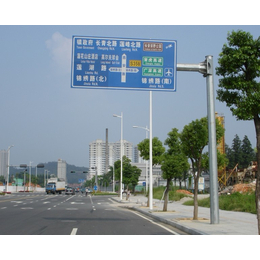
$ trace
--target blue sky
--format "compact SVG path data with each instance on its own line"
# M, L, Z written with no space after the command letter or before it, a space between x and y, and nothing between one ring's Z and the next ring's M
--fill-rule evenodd
M198 63L204 61L206 55L213 55L214 66L217 66L218 56L227 37L227 32L240 29L250 32L256 39L260 34L260 27L252 25L243 26L235 25L17 25L19 22L13 24L10 18L7 23L1 21L0 30L0 92L0 134L0 150L5 149L12 145L10 162L12 165L27 164L31 161L33 165L42 162L56 161L60 158L71 164L79 166L89 166L89 143L97 139L105 139L105 131L108 127L109 137L109 142L115 142L120 140L120 120L111 116L123 112L124 118L124 138L136 145L145 138L145 131L141 129L134 129L132 125L149 126L149 92L142 91L71 89L71 69L72 35L88 36L140 38L154 39L177 40L177 63ZM153 136L157 136L163 143L172 128L177 128L181 131L186 124L207 115L206 94L206 80L202 75L196 72L177 72L177 91L173 93L165 92L153 93ZM237 121L225 104L215 100L215 111L225 116L226 142L230 147L233 139L237 133L241 140L247 134L254 148L256 144L254 125L252 121ZM42 20L29 23L22 19L22 24L47 24ZM218 86L218 77L214 75L215 91ZM71 18L66 24L75 24Z

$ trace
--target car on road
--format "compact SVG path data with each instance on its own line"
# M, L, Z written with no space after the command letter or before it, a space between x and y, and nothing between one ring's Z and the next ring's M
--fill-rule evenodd
M75 195L75 189L71 187L67 187L65 191L65 194L68 195Z

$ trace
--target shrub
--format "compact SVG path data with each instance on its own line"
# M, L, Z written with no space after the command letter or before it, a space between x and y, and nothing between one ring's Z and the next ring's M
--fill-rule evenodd
M255 198L255 194L242 194L238 192L236 192L230 195L225 195L219 196L219 208L222 210L235 211L246 212L256 214ZM204 199L198 200L198 205L202 207L210 207L210 198L206 198ZM183 203L184 205L193 206L193 200L190 200Z

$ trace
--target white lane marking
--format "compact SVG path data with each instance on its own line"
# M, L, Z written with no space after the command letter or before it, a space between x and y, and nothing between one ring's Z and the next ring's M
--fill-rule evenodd
M92 206L92 210L95 211L96 209L93 203L91 196L89 196Z
M51 210L51 208L46 209L49 210Z
M119 204L117 202L111 199L109 199L111 203L112 202L114 204Z
M132 212L135 214L147 220L156 225L157 225L171 233L175 235L180 235L180 234L173 231L167 228L162 225L151 220L135 212Z
M3 207L0 209L6 209L8 207Z
M78 210L78 208L66 208L66 210Z
M76 235L78 228L73 228L71 234L72 235Z
M23 210L32 209L34 208L28 207L23 207L25 208L20 208Z

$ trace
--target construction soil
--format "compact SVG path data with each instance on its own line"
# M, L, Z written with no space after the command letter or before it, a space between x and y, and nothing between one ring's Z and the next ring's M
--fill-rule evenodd
M186 190L178 190L175 192L182 193L188 195L192 195L194 194Z
M251 193L255 192L256 184L254 183L251 183L247 184L237 184L233 186L232 193L236 192L245 193Z

